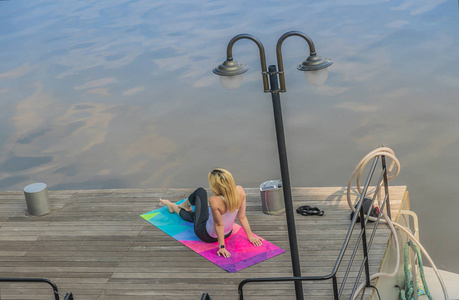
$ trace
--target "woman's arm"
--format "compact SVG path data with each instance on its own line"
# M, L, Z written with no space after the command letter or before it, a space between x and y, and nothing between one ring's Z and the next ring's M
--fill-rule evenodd
M219 246L219 250L217 251L217 255L220 256L228 257L231 255L229 251L225 248L224 249L225 244L224 237L224 225L222 216L219 210L219 200L221 199L213 199L213 197L211 197L210 199L209 197L209 202L212 214L213 215L214 225L217 236Z
M242 199L241 200L242 202L238 212L238 219L243 229L247 236L247 237L252 244L256 246L261 246L262 244L262 239L254 236L251 230L248 220L246 216L246 196L245 192L242 188L242 187L238 186L239 193Z

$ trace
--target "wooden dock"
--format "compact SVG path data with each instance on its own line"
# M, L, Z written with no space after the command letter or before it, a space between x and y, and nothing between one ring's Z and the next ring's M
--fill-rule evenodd
M285 215L275 216L266 215L262 213L259 189L250 187L247 191L247 215L252 228L255 233L287 251L283 254L235 273L228 273L189 249L144 220L139 216L159 207L158 201L160 197L176 201L187 197L192 189L141 189L49 191L52 211L43 217L27 216L25 199L23 192L0 192L0 277L33 277L48 278L57 284L61 294L71 291L76 299L112 299L200 299L202 292L208 292L214 300L237 299L237 286L242 279L256 277L291 276L292 272ZM349 213L344 187L318 187L314 188L293 188L293 208L303 205L317 206L326 212L323 217L295 215L302 275L325 275L331 272L350 224ZM0 283L0 299L54 299L51 288L47 284ZM248 284L244 290L245 299L294 299L294 288L292 283L270 284ZM381 224L370 252L370 272L378 272L390 234L389 230ZM316 283L304 283L305 299L332 299L332 281ZM405 186L390 187L391 206L393 217L397 215L402 204L408 198ZM354 280L350 279L347 290L352 288Z

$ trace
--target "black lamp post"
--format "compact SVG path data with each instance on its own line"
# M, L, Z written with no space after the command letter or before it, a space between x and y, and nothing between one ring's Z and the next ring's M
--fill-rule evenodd
M325 82L328 76L328 72L327 68L332 64L331 60L317 55L312 41L306 34L296 31L290 31L281 36L278 41L276 47L278 71L275 65L270 65L268 70L266 67L266 58L263 45L256 37L248 34L241 34L232 38L228 44L227 49L227 59L223 63L213 70L214 74L220 75L221 84L229 89L234 89L240 86L242 82L242 75L249 69L245 65L233 60L232 53L232 47L239 39L249 39L256 43L259 49L264 90L265 93L271 93L272 97L274 115L278 149L282 180L287 224L293 272L293 277L301 277L301 270L300 266L292 200L291 189L288 167L287 155L283 125L282 114L280 99L280 93L286 92L282 55L281 48L283 41L290 36L299 36L306 40L309 46L310 56L296 68L301 71L305 71L306 79L312 84L319 85ZM295 281L295 290L297 299L304 299L303 294L303 290L301 281Z

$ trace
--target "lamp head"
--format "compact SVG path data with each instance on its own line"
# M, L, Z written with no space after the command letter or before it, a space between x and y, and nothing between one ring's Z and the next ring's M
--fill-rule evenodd
M243 78L242 74L246 72L249 68L247 66L236 61L233 61L232 58L229 58L212 71L214 73L220 76L220 81L222 85L226 88L231 90L239 87L242 83Z
M213 70L213 74L214 73L221 76L232 76L239 75L244 73L249 69L247 66L236 61L233 61L232 58L229 58L226 60L216 68Z
M305 72L305 76L308 82L314 85L321 85L327 80L328 76L328 67L334 62L330 59L313 54L311 55L296 68L299 70Z
M309 56L306 60L301 63L303 64L298 65L297 69L301 71L314 71L322 69L329 67L333 63L332 60L324 57L319 56L316 54L314 54Z

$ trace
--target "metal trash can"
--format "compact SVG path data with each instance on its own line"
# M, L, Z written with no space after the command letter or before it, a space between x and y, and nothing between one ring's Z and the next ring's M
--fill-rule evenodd
M260 185L260 192L261 196L262 206L263 213L270 215L276 215L281 214L285 212L285 206L283 193L282 182L281 180L272 180L264 182Z
M24 188L25 200L26 198L27 212L28 214L34 216L41 216L49 213L50 209L48 192L46 183L34 183L29 185Z

